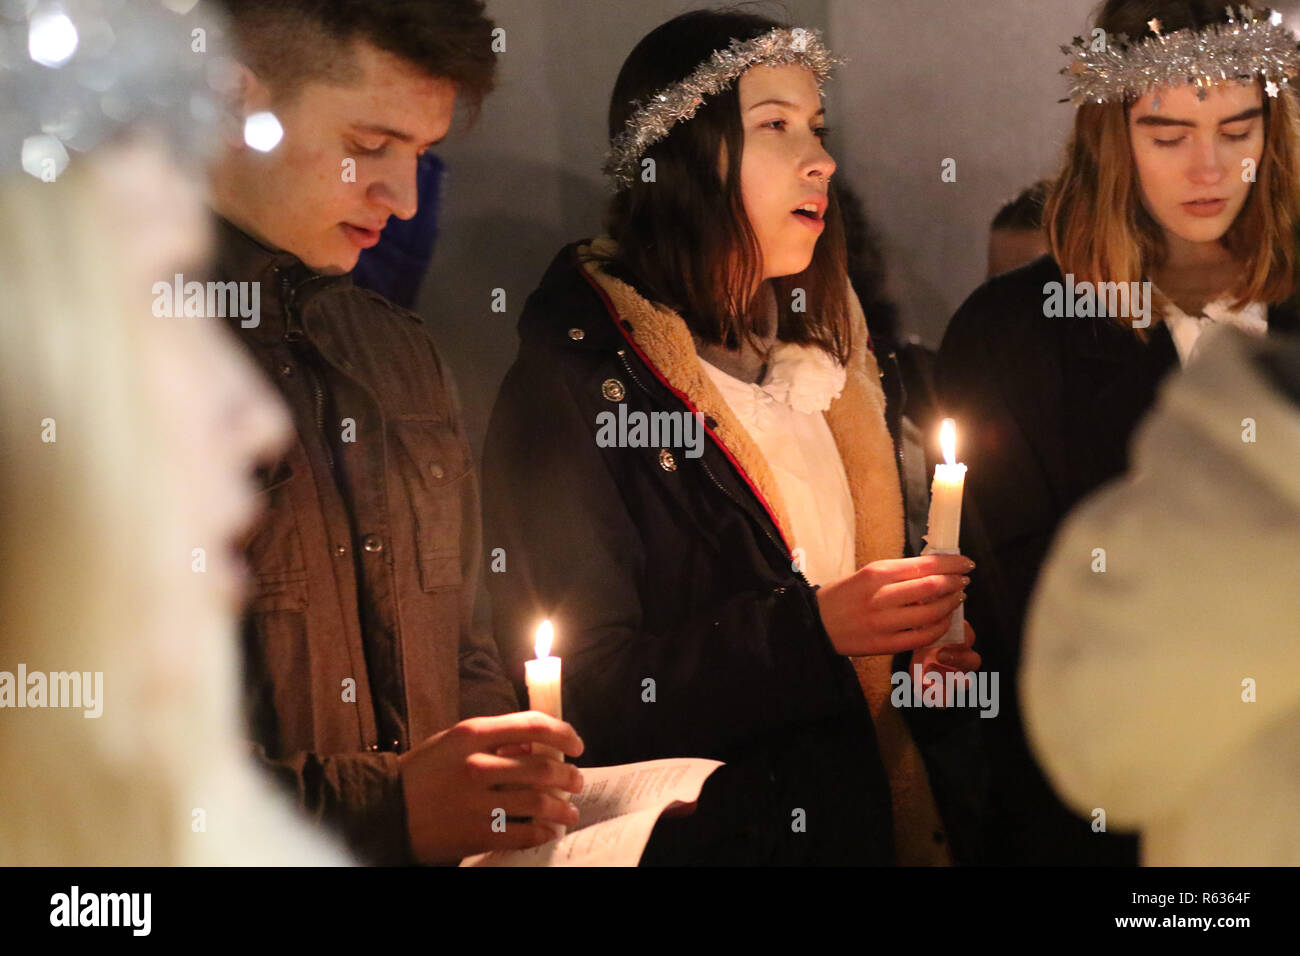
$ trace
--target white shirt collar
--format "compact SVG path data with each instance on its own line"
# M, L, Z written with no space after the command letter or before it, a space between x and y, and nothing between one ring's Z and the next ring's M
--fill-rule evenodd
M847 375L845 368L818 346L781 342L771 352L766 376L761 384L746 383L701 357L700 362L723 391L729 403L748 427L766 429L771 424L770 409L774 403L784 404L803 414L824 413L843 391Z
M1178 353L1180 364L1184 366L1193 358L1202 333L1211 326L1233 326L1250 335L1261 337L1267 334L1267 305L1262 302L1253 302L1238 311L1231 308L1231 299L1221 298L1206 304L1200 316L1189 316L1170 300L1166 307L1165 318Z

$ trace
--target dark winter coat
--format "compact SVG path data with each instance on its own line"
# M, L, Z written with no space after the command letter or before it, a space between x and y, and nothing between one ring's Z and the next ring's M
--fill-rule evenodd
M967 465L961 541L963 551L977 562L966 606L986 668L1001 671L1003 707L998 719L984 721L994 773L993 811L986 842L993 852L989 862L1028 864L1129 864L1137 862L1136 838L1094 833L1089 821L1072 815L1055 796L1028 752L1018 707L1015 681L1025 609L1046 551L1063 517L1082 497L1126 470L1128 443L1135 426L1152 405L1159 381L1180 363L1167 326L1154 318L1145 342L1130 325L1107 317L1050 317L1045 314L1045 284L1065 281L1054 259L1048 256L985 282L958 310L947 329L936 363L936 386L944 412L957 420L961 458ZM1290 306L1269 308L1269 333L1297 330L1297 312ZM1096 560L1091 553L1078 556L1080 561Z
M498 643L517 676L540 619L551 618L564 668L564 709L588 745L582 764L601 765L665 757L700 756L727 762L707 783L695 816L660 824L644 862L697 863L883 863L892 861L890 786L881 764L876 732L852 663L834 650L820 620L814 589L793 566L780 494L766 461L702 370L683 319L599 269L581 264L576 243L560 252L524 308L519 356L506 378L491 419L484 456L486 549L502 548L503 563L488 574ZM903 524L895 460L885 425L876 365L859 334L844 394L826 413L854 493L859 563L901 555ZM708 430L701 457L689 457L684 447L598 447L597 416L624 406L631 412L701 412ZM887 683L891 661L880 658L871 679Z

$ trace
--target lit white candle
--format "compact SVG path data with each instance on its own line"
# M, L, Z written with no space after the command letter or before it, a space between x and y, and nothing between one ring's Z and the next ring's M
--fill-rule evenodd
M561 658L550 654L553 638L553 626L549 620L544 620L538 627L535 638L535 649L536 659L525 661L525 674L530 709L562 720L561 679ZM546 755L563 763L565 756L561 750L535 743L530 747L533 753ZM551 790L552 794L561 799L569 800L569 793L559 790ZM561 837L567 828L560 827Z
M931 488L931 499L924 553L957 553L960 527L961 511L966 465L955 461L955 426L952 419L943 419L940 432L940 442L945 462L936 465Z
M931 499L924 553L960 554L958 545L964 484L967 465L955 461L956 434L954 420L945 418L942 423L940 433L940 444L945 461L936 466L931 488ZM933 643L937 645L965 643L964 606L959 604L953 614L950 628L946 634Z
M549 620L544 620L537 629L535 640L536 659L525 661L526 681L530 709L543 713L562 720L561 683L561 658L550 654L553 638L553 626ZM556 748L533 744L533 752L547 754L560 761L564 760L564 754Z

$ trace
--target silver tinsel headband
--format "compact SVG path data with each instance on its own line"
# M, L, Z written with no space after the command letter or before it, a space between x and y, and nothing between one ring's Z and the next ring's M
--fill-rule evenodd
M648 148L665 138L675 124L691 119L707 97L721 92L750 68L760 64L772 66L799 65L813 72L820 93L832 67L843 61L831 55L821 42L819 30L777 28L748 41L732 39L727 49L717 50L687 77L657 92L648 103L634 102L635 110L626 122L624 130L614 139L602 169L621 189L634 183L638 161Z
M1281 25L1281 15L1267 10L1258 15L1249 5L1242 5L1235 16L1231 6L1226 7L1228 22L1212 24L1200 30L1185 29L1163 35L1159 21L1153 19L1148 24L1154 36L1135 41L1122 34L1109 38L1096 29L1093 40L1075 37L1072 44L1061 46L1062 52L1075 57L1071 65L1060 71L1071 79L1068 101L1077 105L1089 102L1100 103L1141 95L1157 87L1195 83L1198 97L1204 101L1212 84L1223 81L1250 82L1258 75L1266 81L1266 93L1275 98L1280 88L1300 72L1300 48L1293 33Z

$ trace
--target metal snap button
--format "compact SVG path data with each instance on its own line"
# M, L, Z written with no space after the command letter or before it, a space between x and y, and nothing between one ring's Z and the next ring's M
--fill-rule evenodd
M382 539L378 535L371 534L364 537L363 542L364 551L375 553L382 551L383 547Z
M677 465L674 456L666 449L661 449L659 453L659 463L664 470L669 472L676 471Z
M584 339L585 333L583 329L574 327L568 330L568 335L571 340L580 341Z
M444 470L438 463L432 463L429 469L433 478L438 479L442 479L444 476Z
M626 392L623 383L615 378L606 379L602 384L601 389L603 397L612 402L620 402L625 398Z

